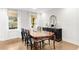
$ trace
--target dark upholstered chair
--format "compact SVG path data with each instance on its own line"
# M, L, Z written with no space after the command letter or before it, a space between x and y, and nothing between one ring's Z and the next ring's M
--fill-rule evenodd
M25 39L25 31L22 27L21 32L21 33L22 41L26 40Z
M34 44L34 48L35 46L36 41L34 41L32 36L30 34L29 30L25 29L22 28L21 31L22 41L25 42L25 46L27 43L27 49L29 45L32 50ZM41 45L42 41L37 42L40 43L40 48L41 50Z
M25 28L25 44L27 44L27 49L29 45L30 46L32 50L33 46L31 45L33 45L32 41L33 42L31 35L30 37L30 33L28 29L27 31Z

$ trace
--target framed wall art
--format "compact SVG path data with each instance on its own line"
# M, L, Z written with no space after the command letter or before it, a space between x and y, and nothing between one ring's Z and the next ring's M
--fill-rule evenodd
M17 15L17 11L15 10L8 10L8 15L9 23L8 27L9 25L9 29L17 29L18 28L18 24Z
M31 15L31 22L32 26L30 27L34 28L36 19L36 15Z

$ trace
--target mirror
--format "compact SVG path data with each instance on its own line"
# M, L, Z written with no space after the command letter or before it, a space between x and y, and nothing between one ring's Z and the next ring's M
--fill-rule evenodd
M57 20L55 15L51 15L49 19L50 20L49 23L50 28L51 27L55 27L57 24Z

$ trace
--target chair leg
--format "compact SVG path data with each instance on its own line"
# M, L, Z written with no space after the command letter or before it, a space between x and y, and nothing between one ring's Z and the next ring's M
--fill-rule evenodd
M38 42L34 42L34 49L37 50L38 48Z
M22 42L24 42L24 39L22 37Z
M34 49L35 47L35 41L34 43Z
M22 42L24 42L24 35L22 35Z
M28 48L28 43L27 45L27 50Z
M29 43L27 39L25 41L25 46L27 44L27 48L28 50L28 45ZM26 43L26 42L27 42L28 43Z
M31 49L32 51L32 41L29 37L29 41Z
M50 39L48 40L49 42L49 46L50 44Z
M32 44L31 46L31 51L32 49Z
M42 47L44 47L44 40L42 40Z
M25 39L25 46L27 43L26 44L27 40Z
M55 44L56 36L54 34L53 46L53 47L55 51Z
M40 42L40 50L41 48L41 40Z

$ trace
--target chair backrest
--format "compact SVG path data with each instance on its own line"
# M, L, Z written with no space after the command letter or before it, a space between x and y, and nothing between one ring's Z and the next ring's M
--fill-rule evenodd
M42 31L42 29L39 25L37 28L37 31Z
M28 35L29 35L29 30L25 29L25 34Z
M30 42L31 45L32 43L32 41L29 30L25 29L25 39Z
M30 38L30 34L29 30L25 29L25 36L29 39Z
M25 29L23 28L21 30L21 34L23 40L25 37Z

